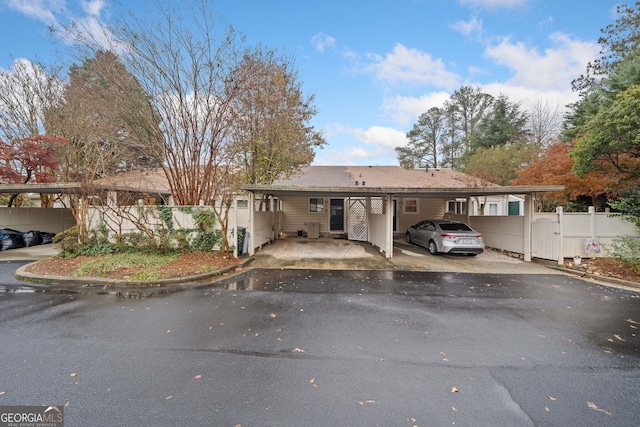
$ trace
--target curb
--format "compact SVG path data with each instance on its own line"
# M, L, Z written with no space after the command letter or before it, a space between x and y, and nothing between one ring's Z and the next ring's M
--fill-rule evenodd
M116 279L89 277L84 276L78 277L47 275L46 276L34 274L26 271L29 266L39 261L37 261L21 266L15 271L14 276L16 279L24 281L26 286L31 284L58 285L57 287L47 287L45 291L68 291L81 289L86 290L92 289L101 293L109 293L109 290L116 290L120 293L139 293L146 290L158 290L170 285L175 285L198 282L226 274L245 267L253 261L252 257L240 261L238 264L229 266L217 271L167 279L160 279L152 281L133 281ZM185 288L180 286L177 290Z
M545 260L535 260L533 261L544 265L548 268L562 272L570 275L577 276L595 281L601 282L601 284L608 286L614 286L620 288L622 288L636 292L640 292L640 283L628 281L611 277L592 274L585 271L583 271L562 267L552 262L548 262Z

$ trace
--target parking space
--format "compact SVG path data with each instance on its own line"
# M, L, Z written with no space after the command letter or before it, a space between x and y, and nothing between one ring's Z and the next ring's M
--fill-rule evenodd
M394 240L394 256L389 260L377 247L365 242L326 238L313 239L292 237L277 240L271 244L265 246L256 253L255 266L269 268L319 268L339 270L397 270L470 273L523 274L560 274L540 264L523 261L490 249L474 257L460 254L450 254L430 255L426 249L416 245L408 244L402 239Z

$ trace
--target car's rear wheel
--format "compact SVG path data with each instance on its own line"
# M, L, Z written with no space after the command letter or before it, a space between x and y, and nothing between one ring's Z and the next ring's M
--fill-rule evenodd
M436 244L435 243L433 240L430 240L427 248L430 254L435 255L438 253Z
M408 243L412 243L412 241L410 233L407 232L406 235L406 242Z

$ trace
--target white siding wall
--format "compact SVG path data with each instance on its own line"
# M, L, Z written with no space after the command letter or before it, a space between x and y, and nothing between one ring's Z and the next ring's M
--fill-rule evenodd
M440 219L444 217L446 204L446 199L426 198L418 199L418 213L404 213L404 203L405 199L413 199L409 197L406 198L397 198L396 205L397 210L396 212L397 234L404 235L407 229L412 225L424 219Z
M320 224L320 235L328 234L329 230L329 198L324 198L324 212L309 212L309 197L292 197L290 198L280 198L283 213L282 224L282 232L286 235L295 236L298 230L308 231L308 222L316 222Z

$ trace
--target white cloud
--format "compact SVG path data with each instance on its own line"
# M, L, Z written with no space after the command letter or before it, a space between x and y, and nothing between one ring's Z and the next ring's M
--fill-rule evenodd
M400 145L406 145L406 133L390 127L376 126L372 126L367 129L354 129L353 132L354 136L359 140L368 144L389 148L394 148Z
M334 37L328 35L323 33L318 33L312 37L310 41L313 46L320 52L323 53L325 49L335 46L336 41Z
M318 152L313 163L317 165L329 165L386 164L397 164L397 155L394 149L399 146L405 146L407 142L404 131L389 127L375 125L365 129L349 127L334 123L326 132L325 136L331 140L331 149L323 149Z
M457 32L465 36L468 36L474 33L481 34L483 27L483 21L478 19L475 15L468 21L463 21L461 20L454 23L451 28Z
M450 89L455 88L459 83L459 76L447 70L441 59L434 59L430 54L414 49L408 48L401 44L396 44L392 52L388 53L383 57L376 54L369 54L369 59L373 61L369 69L373 72L377 79L393 84L406 83L420 85L426 85Z
M93 0L89 1L82 1L82 7L85 12L91 16L99 17L102 10L106 5L106 2L103 0Z
M513 70L514 75L507 83L514 86L521 86L539 89L561 90L570 86L570 82L584 71L588 62L597 57L598 53L598 46L594 43L575 40L562 33L554 33L550 37L553 44L552 48L547 49L541 53L536 47L528 46L521 42L512 42L507 38L497 45L488 47L485 51L485 55L496 62Z
M483 91L496 97L502 94L506 95L510 101L520 103L522 111L531 111L539 101L543 103L548 103L557 107L561 112L565 111L568 104L578 101L579 95L571 90L570 87L556 90L540 89L509 84L507 83L493 83L481 85Z
M519 7L525 5L529 0L458 0L459 3L463 5L474 6L478 6L486 8L508 8Z
M352 165L371 164L373 159L375 159L381 155L381 152L359 146L357 147L346 147L338 149L327 150L323 150L317 153L312 164L316 165ZM395 153L393 153L393 157L395 160Z
M441 91L437 92L431 92L418 97L410 97L402 96L388 97L384 99L382 108L386 116L390 117L393 122L401 126L407 126L416 121L420 114L426 112L429 108L436 107L442 107L445 101L450 98L451 93Z
M10 8L36 20L41 21L49 25L55 24L57 20L54 13L65 8L65 0L5 0L6 5Z

